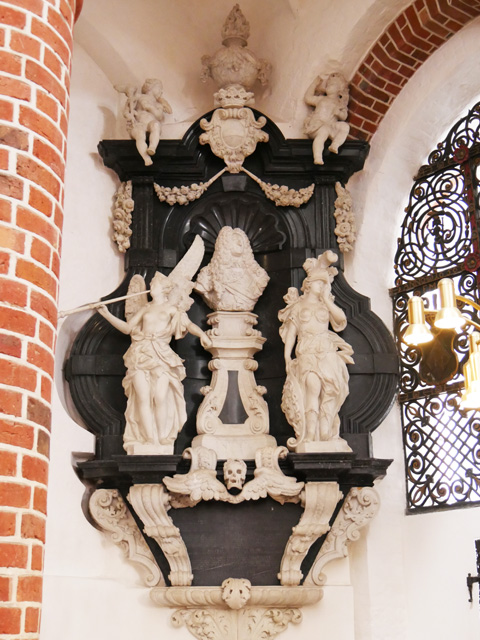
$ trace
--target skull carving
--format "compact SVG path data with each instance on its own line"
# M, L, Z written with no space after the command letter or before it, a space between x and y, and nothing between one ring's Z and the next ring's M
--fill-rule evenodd
M233 488L242 489L244 483L246 478L246 472L247 468L246 464L243 460L229 459L224 464L223 468L224 474L224 479L228 490Z

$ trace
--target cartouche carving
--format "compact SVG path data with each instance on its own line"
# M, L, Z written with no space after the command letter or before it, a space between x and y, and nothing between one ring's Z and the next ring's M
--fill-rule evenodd
M113 234L112 238L117 245L120 252L125 253L130 247L130 237L132 233L130 226L132 222L132 214L134 207L134 201L132 198L132 182L129 181L121 183L115 194L113 209Z
M206 81L210 77L215 81L219 89L214 95L215 106L218 106L209 123L204 117L200 122L201 128L206 132L200 136L200 144L209 144L214 154L223 159L229 172L238 174L246 156L250 155L255 150L257 143L269 141L268 134L261 130L267 120L262 116L257 120L248 105L254 105L254 94L250 90L258 79L263 84L267 84L270 66L266 61L261 60L246 47L249 34L249 26L237 3L227 18L222 31L222 47L212 56L202 56L202 80Z
M378 513L380 506L380 499L376 489L369 487L357 487L350 490L321 548L309 573L304 581L304 585L316 585L321 586L325 584L325 576L322 572L326 564L332 560L347 556L347 546L350 542L358 540L360 536L360 529L367 525Z
M345 314L335 303L331 291L331 284L338 270L330 265L337 261L337 255L331 251L326 251L316 259L311 257L305 261L303 267L307 274L302 286L303 295L299 296L298 289L291 287L284 299L287 305L278 315L281 322L280 334L285 345L284 351L287 375L282 396L282 408L290 425L294 428L296 437L289 440L286 444L297 452L351 451L347 443L339 436L340 420L338 413L349 392L347 363L353 363L351 346L335 333L329 330L329 323L336 332L345 329L347 322ZM296 342L295 357L292 360L292 352Z
M124 449L130 454L173 454L174 441L187 418L182 382L185 377L185 370L182 360L169 346L173 336L177 339L183 338L187 332L199 337L203 346L211 345L211 340L199 327L190 321L186 312L190 308L192 300L189 296L193 287L191 279L198 268L203 257L204 249L203 241L197 236L192 246L168 277L157 271L150 284L151 302L147 302L146 295L129 298L126 308L126 322L116 317L104 306L99 307L99 313L120 331L131 336L131 345L123 357L127 370L123 383L127 401L125 416ZM146 290L142 276L138 274L132 278L132 286L137 293L139 286Z
M278 577L282 585L292 586L299 585L303 577L300 567L310 547L318 538L326 533L330 528L329 523L339 500L343 497L336 482L307 482L301 495L304 511L301 517L299 524L294 527L284 552Z
M351 251L355 242L356 236L355 217L353 209L353 201L350 192L342 186L340 182L336 182L335 187L337 198L335 201L335 208L334 213L336 221L336 226L334 232L337 237L337 240L340 251L344 253Z
M169 497L164 488L161 484L138 484L131 487L128 495L128 499L144 526L144 533L155 540L162 550L169 564L171 571L168 577L172 585L179 586L189 586L193 579L189 556L179 530L173 523L167 512L170 507Z
M98 489L90 496L89 510L92 517L101 529L108 534L112 541L120 547L131 562L139 566L146 585L150 587L165 585L164 578L149 548L140 532L136 523L117 489Z
M127 130L131 138L135 140L137 149L143 159L146 166L152 165L153 161L151 156L155 154L160 139L162 124L165 113L172 114L172 109L168 102L162 97L163 89L161 81L157 79L146 79L141 88L130 85L125 86L121 85L114 86L117 91L126 95L127 99L123 112L126 122Z
M313 141L314 164L324 165L323 156L324 145L328 138L332 141L328 149L334 153L338 153L338 149L346 141L350 128L345 121L348 116L348 106L349 95L348 84L343 75L339 73L332 73L324 80L318 75L307 90L304 98L307 105L314 107L314 112L307 116L304 125L305 132Z

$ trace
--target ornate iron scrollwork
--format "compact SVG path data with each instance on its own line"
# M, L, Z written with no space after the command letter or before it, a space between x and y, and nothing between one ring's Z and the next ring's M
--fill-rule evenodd
M435 337L433 343L416 347L408 346L400 340L407 326L407 304L410 296L419 295L424 297L428 322L428 308L436 306L433 291L442 277L452 277L458 294L478 301L480 277L480 258L478 238L479 204L478 196L480 152L480 102L453 127L447 136L429 156L428 165L421 167L411 191L395 258L396 287L390 291L394 302L395 333L401 360L400 401L402 408L407 488L407 505L409 510L445 507L480 501L480 423L477 415L467 413L459 409L459 396L463 383L462 366L468 354L467 335L433 329ZM478 322L475 311L465 305L462 309L463 314Z

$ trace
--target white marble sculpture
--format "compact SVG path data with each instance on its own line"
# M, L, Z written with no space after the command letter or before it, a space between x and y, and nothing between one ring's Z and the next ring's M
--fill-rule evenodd
M195 286L195 290L200 293L210 308L216 311L252 311L255 305L269 281L269 277L265 270L256 262L247 236L241 229L225 226L220 231L216 241L214 254L210 263L199 272Z
M155 154L160 138L165 113L172 114L171 105L162 97L163 91L162 81L155 79L147 79L140 89L132 85L118 85L114 88L119 92L125 94L127 98L123 112L126 122L127 130L131 138L135 140L138 151L147 167L153 164L151 156Z
M197 436L192 443L193 447L203 446L214 450L221 459L235 458L254 459L258 447L276 446L275 437L268 435L269 425L268 406L263 398L266 388L256 384L254 373L258 365L252 356L261 349L265 340L259 331L253 328L257 322L257 316L251 312L269 280L269 275L255 262L247 235L240 228L223 227L218 236L211 262L200 271L195 288L214 311L208 317L207 322L212 327L208 332L213 344L208 349L213 357L208 368L213 372L211 384L200 389L205 396L197 414ZM240 423L240 418L231 415L225 416L222 412L232 394L240 400L246 419Z
M115 328L131 337L131 344L124 357L127 372L122 384L127 395L126 424L124 436L124 447L129 454L172 454L174 442L187 417L182 382L185 376L185 370L182 361L169 345L172 338L181 339L188 332L199 337L204 348L211 345L211 340L199 327L190 321L186 312L193 302L189 296L193 287L191 280L202 259L204 251L203 241L197 236L191 248L168 277L159 272L152 278L150 293L153 301L147 302L147 294L129 299L126 304L126 321L112 315L104 305L98 310ZM132 278L132 288L146 287L142 277L138 275Z
M258 79L263 84L267 84L270 71L270 64L260 59L246 47L249 34L249 25L237 4L233 7L224 24L222 31L222 47L212 56L202 56L202 80L206 81L211 77L218 86L218 90L214 95L214 105L222 108L215 109L210 122L204 117L199 124L205 132L200 137L200 144L209 144L214 154L223 159L229 172L238 174L246 156L253 153L258 142L268 142L268 134L260 129L266 124L266 118L262 116L256 120L253 112L248 106L254 105L254 94L251 90Z
M202 57L202 80L206 82L211 77L220 89L242 88L247 91L251 90L257 80L263 85L267 84L271 69L271 65L267 61L260 59L246 47L250 33L250 26L237 3L232 9L226 19L222 29L222 47L211 56L206 55ZM253 93L247 99L252 105ZM214 97L220 103L219 96Z
M314 107L314 112L308 115L304 124L305 133L313 140L313 152L315 164L323 165L323 153L324 145L328 138L332 141L328 149L334 153L338 153L339 148L347 138L350 127L345 121L349 115L347 107L349 98L348 84L342 74L332 72L325 81L318 75L307 90L304 98L307 105Z
M336 182L335 187L337 198L335 201L335 207L334 214L336 222L336 226L334 232L337 237L338 246L342 253L346 253L352 250L355 242L356 236L355 215L353 209L353 200L349 191L338 182Z
M329 323L336 332L345 329L347 322L344 312L335 304L331 291L331 284L338 270L330 265L337 261L337 255L331 251L326 251L316 259L311 257L305 261L303 267L307 274L302 286L303 295L299 296L297 288L290 288L284 299L287 305L278 315L282 324L280 332L283 341L287 375L282 398L282 408L290 425L294 428L296 438L288 441L288 447L298 452L350 451L348 445L339 435L340 420L338 413L349 392L347 363L353 363L351 346L329 328ZM296 343L295 358L292 360L292 352Z

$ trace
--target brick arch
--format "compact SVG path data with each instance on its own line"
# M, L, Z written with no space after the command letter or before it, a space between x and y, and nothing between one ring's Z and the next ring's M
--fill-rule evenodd
M480 15L480 0L415 0L390 24L360 64L350 84L349 123L350 121L350 138L370 140L396 97L404 86L423 62L453 35L473 19Z

